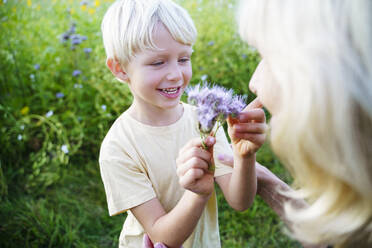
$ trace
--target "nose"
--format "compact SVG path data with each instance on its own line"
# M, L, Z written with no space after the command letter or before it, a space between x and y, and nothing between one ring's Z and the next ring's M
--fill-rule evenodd
M249 88L251 91L252 92L257 95L257 88L262 76L263 70L263 61L261 61L258 65L254 73L253 74L249 83Z
M180 65L176 62L177 63L171 63L173 64L169 67L169 71L166 77L168 79L166 80L177 82L181 80L182 78L182 69Z

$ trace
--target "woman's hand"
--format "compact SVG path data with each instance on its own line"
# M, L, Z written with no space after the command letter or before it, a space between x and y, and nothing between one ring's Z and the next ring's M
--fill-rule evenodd
M234 153L245 158L247 158L254 154L261 147L265 141L266 135L266 119L264 111L261 109L262 105L256 97L239 115L238 118L229 117L227 121L228 123L228 133L231 139L231 144L233 147Z
M214 174L212 171L208 170L209 166L213 161L213 146L216 141L214 137L209 136L205 139L205 144L210 149L206 150L202 148L202 141L200 138L196 138L189 141L180 151L178 157L176 161L177 165L177 173L179 178L179 182L182 187L195 193L199 195L205 196L209 196L213 192L214 186Z

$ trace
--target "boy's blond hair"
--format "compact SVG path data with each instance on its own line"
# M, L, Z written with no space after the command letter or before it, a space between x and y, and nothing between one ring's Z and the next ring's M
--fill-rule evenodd
M187 11L175 3L169 0L117 0L108 9L103 19L101 27L103 35L103 40L107 58L115 59L122 65L126 65L135 54L146 49L157 49L153 40L153 35L154 29L159 22L164 25L176 41L186 45L193 45L196 39L197 32L193 22Z
M243 39L258 49L262 54L282 92L279 112L275 117L271 139L272 146L294 177L294 184L298 189L295 195L309 200L309 207L305 209L296 209L289 205L285 208L288 219L294 223L291 231L296 238L311 243L324 243L348 246L354 242L372 242L372 44L372 2L368 0L296 0L243 0L240 7L239 19L240 33Z

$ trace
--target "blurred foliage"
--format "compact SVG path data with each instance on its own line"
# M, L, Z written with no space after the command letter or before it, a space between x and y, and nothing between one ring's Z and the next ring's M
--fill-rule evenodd
M118 217L108 217L105 195L99 174L98 157L100 144L113 121L130 106L132 99L128 87L114 79L105 66L105 57L100 30L100 23L104 13L112 0L90 0L86 1L66 0L0 0L0 147L0 247L116 247L125 214ZM258 54L239 39L234 14L234 1L180 0L178 2L188 10L195 22L199 35L194 48L192 85L204 80L232 88L239 94L246 94L251 101L254 97L248 90L248 82L259 60ZM224 247L297 247L296 243L288 239L281 231L282 225L268 207L258 198L252 209L240 214L230 209L219 193L221 237ZM258 159L283 178L288 179L287 175L266 145L258 155Z

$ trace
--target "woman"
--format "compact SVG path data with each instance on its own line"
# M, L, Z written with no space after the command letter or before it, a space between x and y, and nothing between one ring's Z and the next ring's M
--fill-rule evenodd
M338 247L372 247L372 25L372 1L368 0L296 0L244 0L239 9L239 26L241 37L249 44L257 48L263 59L251 80L250 87L264 105L272 114L270 139L273 150L289 170L294 178L294 190L289 190L283 183L267 170L259 166L257 174L259 188L258 193L263 194L279 212L284 208L285 218L290 224L291 234L302 242L316 244L332 244ZM278 197L277 193L272 194L275 185L280 185L287 198L298 199L306 199L306 204L292 204L288 202L282 206L283 201L273 201L270 197ZM297 199L297 203L304 203Z

